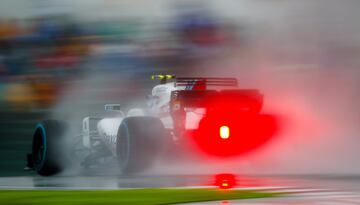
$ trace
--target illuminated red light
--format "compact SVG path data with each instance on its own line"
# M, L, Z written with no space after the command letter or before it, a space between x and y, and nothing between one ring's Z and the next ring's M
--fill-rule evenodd
M215 156L228 157L240 155L254 150L260 147L270 140L275 134L277 130L277 125L276 120L273 116L264 114L257 114L242 112L222 113L224 112L215 112L209 114L202 119L199 124L199 129L194 134L192 138L194 141L196 146L203 152L210 155Z
M221 126L219 130L221 139L228 139L230 135L230 131L229 127L224 125L225 126Z

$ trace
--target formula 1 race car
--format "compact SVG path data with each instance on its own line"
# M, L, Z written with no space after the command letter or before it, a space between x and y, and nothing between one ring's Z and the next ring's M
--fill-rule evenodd
M156 157L170 146L181 146L181 144L191 144L203 153L214 156L228 157L235 156L251 151L268 141L275 134L276 122L271 115L262 114L263 96L257 89L238 89L236 78L209 78L177 77L170 75L155 75L151 78L161 82L152 89L152 94L147 97L147 107L143 109L135 108L129 110L126 115L120 108L119 104L105 104L105 110L116 114L116 116L106 117L85 117L82 122L82 133L71 140L66 139L68 125L64 122L53 120L46 120L38 124L33 135L32 153L27 156L28 166L41 175L46 176L57 174L65 168L75 158L80 159L81 166L86 168L93 166L95 162L109 157L117 160L121 173L132 173L141 171L151 166Z

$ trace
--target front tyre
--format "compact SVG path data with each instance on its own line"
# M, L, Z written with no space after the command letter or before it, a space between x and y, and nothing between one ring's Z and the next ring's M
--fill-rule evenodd
M54 175L62 171L64 167L64 161L65 157L64 146L62 146L64 143L64 134L66 130L65 123L59 121L53 120L45 120L37 125L35 131L33 138L32 151L31 155L34 169L40 175L45 176L49 176Z
M138 116L136 117L129 117L124 119L121 124L118 130L116 146L117 156L120 168L123 174L128 174L138 172L150 167L154 161L156 157L162 149L162 144L164 133L164 127L161 121L157 118L151 117Z

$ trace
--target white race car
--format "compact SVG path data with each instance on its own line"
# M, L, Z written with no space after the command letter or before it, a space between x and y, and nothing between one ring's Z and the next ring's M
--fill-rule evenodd
M207 154L215 156L233 156L253 150L268 141L275 133L276 123L272 116L260 113L263 103L263 96L258 90L237 88L237 80L233 78L182 78L169 75L155 75L151 77L161 82L152 89L152 94L147 97L147 107L143 109L135 108L130 110L125 114L120 108L119 104L106 104L104 109L117 115L103 118L93 117L85 117L82 122L82 133L71 140L66 140L67 127L66 123L55 120L46 120L38 124L33 135L32 153L27 156L27 167L37 171L39 175L48 176L61 172L74 158L84 167L90 167L105 158L115 158L120 168L121 173L132 173L141 171L151 166L155 158L167 147L178 147L185 144ZM79 143L74 142L75 138Z

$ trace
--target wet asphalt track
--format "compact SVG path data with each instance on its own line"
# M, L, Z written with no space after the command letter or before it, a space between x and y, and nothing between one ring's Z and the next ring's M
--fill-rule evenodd
M309 176L253 176L237 175L237 185L236 189L253 189L271 191L289 192L290 195L282 198L238 201L208 202L199 204L252 204L257 205L268 204L272 205L283 204L293 204L300 205L304 204L317 205L333 205L360 204L360 176L323 176L319 175ZM167 187L174 188L199 188L214 187L215 177L210 175L168 175L164 176L156 175L128 176L112 176L108 175L98 176L67 176L45 177L35 176L13 177L0 177L0 189L24 189L69 190L99 190L139 188L163 188Z
M115 189L138 188L152 188L175 187L206 187L213 186L215 182L215 176L209 175L135 175L131 176L115 175L103 175L61 176L44 177L32 175L31 176L13 177L0 177L0 189ZM356 175L290 175L260 176L242 175L236 174L237 188L276 189L325 189L360 192L360 176Z

